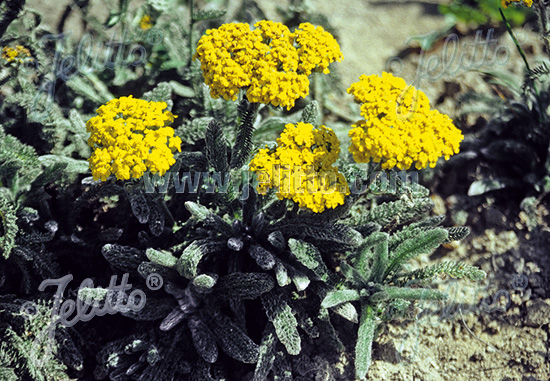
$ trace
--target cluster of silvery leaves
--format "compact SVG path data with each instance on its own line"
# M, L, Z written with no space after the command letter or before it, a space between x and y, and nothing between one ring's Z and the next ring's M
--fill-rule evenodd
M23 41L40 64L33 80L11 69L0 81L14 90L0 107L6 118L0 132L0 207L1 225L0 306L1 322L0 372L8 378L64 379L63 374L90 375L85 363L95 363L95 379L211 380L265 378L306 380L316 377L342 380L366 377L371 359L372 344L383 322L402 317L413 317L415 300L444 300L444 295L429 285L440 274L478 281L485 273L467 264L448 262L410 271L406 265L410 260L468 234L467 228L441 228L442 217L426 217L433 204L422 186L399 184L397 193L383 196L379 184L371 184L363 194L352 194L344 205L317 215L300 209L289 200L278 200L273 193L259 197L248 183L235 184L249 195L244 199L238 191L207 193L209 184L201 183L196 193L175 194L173 185L164 193L147 194L142 181L93 182L88 176L85 122L99 105L112 98L112 93L139 81L131 67L122 65L75 75L65 81L66 95L51 103L43 102L43 84L50 82L47 60L68 47L60 43L41 44L46 31L39 26L40 17L16 1L3 3L2 39ZM297 120L319 125L317 102L286 117L243 100L239 105L209 98L197 64L190 65L192 33L167 28L163 44L148 46L157 58L143 76L158 84L140 98L167 102L172 112L185 120L176 132L185 143L172 171L182 173L201 172L229 173L236 179L265 135ZM79 278L95 278L97 285L109 275L129 274L132 285L146 292L146 305L139 311L125 311L108 318L114 332L105 332L103 317L55 331L55 357L47 356L47 366L37 367L35 359L24 356L39 331L47 325L47 293L37 293L41 280L61 278L67 271ZM100 305L122 295L106 294L104 289L80 290ZM23 300L36 300L41 314L30 319L19 313ZM121 1L119 10L111 14L105 25L109 27L124 22L128 1ZM163 288L150 290L145 281L152 273L162 276ZM192 11L191 29L196 22L223 14ZM147 2L152 16L165 13L162 0ZM368 182L356 179L354 166L341 164L350 181ZM355 357L350 370L340 355L348 353ZM174 73L181 81L161 81ZM85 21L93 26L99 22L91 18ZM66 292L78 296L79 290L71 289ZM89 2L78 2L84 10Z

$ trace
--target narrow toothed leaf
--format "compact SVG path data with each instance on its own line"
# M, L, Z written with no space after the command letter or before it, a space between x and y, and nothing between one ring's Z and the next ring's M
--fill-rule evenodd
M276 262L275 258L271 252L259 245L254 245L250 248L249 253L250 255L263 270L270 270L274 267Z
M213 328L214 333L223 351L233 358L244 363L252 364L257 362L259 357L259 346L252 341L236 324L227 317L222 315L215 315L213 318L214 327Z
M141 250L132 247L115 244L107 244L102 247L102 253L107 261L120 270L128 272L136 271L141 263L147 260L145 253Z
M367 281L361 273L344 261L340 262L340 269L345 278L354 286L359 288L367 286Z
M423 288L394 287L385 287L383 292L387 294L389 300L390 299L419 300L446 300L448 297L448 295L440 291L431 289Z
M168 331L175 327L177 325L183 320L185 319L186 315L178 306L173 309L163 320L159 328L163 331Z
M190 331L194 346L201 357L208 363L216 363L218 356L218 350L215 339L213 334L206 324L202 320L192 317L188 320L187 324Z
M357 250L356 262L355 268L362 274L364 278L369 279L371 272L369 264L374 255L372 248L377 245L381 242L388 239L388 234L381 232L375 232L365 239L363 241L360 245Z
M139 221L142 224L148 222L151 211L144 193L140 188L135 188L127 192L129 198L131 209L134 215Z
M445 242L448 238L448 231L442 228L436 228L426 232L420 233L418 237L412 238L405 241L398 246L392 254L387 268L384 275L384 278L392 272L400 268L403 263L421 254L430 252Z
M357 311L351 303L347 302L342 304L341 304L333 308L334 312L346 319L347 320L357 324L358 321L358 315Z
M193 279L197 274L197 269L201 260L204 256L222 249L224 245L221 243L211 243L207 240L199 240L192 243L185 249L176 263L176 269L180 274L188 279Z
M443 243L449 243L453 241L456 241L461 240L467 236L468 236L470 232L469 228L460 226L461 227L455 227L447 228L448 234L449 234L448 239Z
M259 351L259 357L254 374L253 381L263 381L268 379L268 375L272 368L275 358L277 338L274 328L272 324L268 324L265 329L263 333Z
M311 282L309 278L303 273L292 266L288 265L287 264L287 269L289 272L292 280L298 292L304 291L308 287Z
M363 381L366 377L372 361L372 346L377 325L375 313L372 307L368 305L364 305L361 312L361 317L355 351L355 378Z
M221 278L216 287L216 291L221 298L229 298L251 300L258 298L261 295L272 290L276 284L273 279L269 274L259 273L232 273Z
M386 234L384 239L378 242L375 246L374 255L374 259L371 272L369 279L377 283L381 282L385 274L385 270L387 269L389 258L389 251L388 247L389 241L389 235Z
M220 123L213 119L208 125L206 133L206 157L210 166L217 172L224 174L229 170L227 143L224 137Z
M262 295L261 299L267 314L268 318L273 324L276 333L279 340L285 347L288 353L292 355L298 355L301 350L301 339L297 329L298 323L293 313L291 308L280 294L271 292L266 294Z
M268 236L268 241L276 248L280 250L281 250L285 249L286 245L286 241L281 231L276 230L278 231L271 232Z
M207 208L199 204L190 201L186 201L188 202L185 202L185 206L190 213L195 218L199 221L203 221L213 213Z
M335 291L331 291L327 293L321 304L322 308L331 308L347 302L359 300L361 296L357 290L337 290Z
M325 264L318 249L313 245L307 242L299 240L293 239L289 239L288 244L291 251L301 264L311 270L322 280L326 282L329 277L328 273L328 269Z

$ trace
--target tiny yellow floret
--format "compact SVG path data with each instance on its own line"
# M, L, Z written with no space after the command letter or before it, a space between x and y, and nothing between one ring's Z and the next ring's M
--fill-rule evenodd
M153 23L152 17L148 15L143 15L145 16L142 16L139 22L139 27L143 30L148 30L152 28L154 24Z
M277 197L282 200L283 198L291 199L302 207L307 208L318 214L329 208L334 208L344 203L345 196L350 193L346 179L333 164L337 160L340 149L340 144L335 134L331 129L324 126L315 127L311 124L299 123L295 124L287 124L277 143L277 147L273 150L266 148L259 151L252 160L249 167L257 175L258 181L257 191L261 194L265 194L271 188L275 188Z
M210 29L199 41L194 57L200 61L205 82L210 88L212 98L222 97L227 100L236 100L241 88L245 91L249 102L269 104L290 108L294 106L296 100L309 94L309 75L315 71L329 72L329 64L344 59L339 47L333 36L321 27L316 27L308 23L303 23L292 33L284 24L271 21L264 20L256 23L253 32L248 23L234 23L224 24L216 29Z
M359 82L352 84L348 90L361 105L361 115L365 118L354 123L349 133L351 140L350 150L356 162L365 163L371 160L381 164L382 169L390 169L397 167L402 170L409 169L413 163L418 170L429 166L433 168L440 156L448 160L450 156L459 152L459 145L463 138L461 131L455 127L452 121L448 116L430 108L429 100L423 92L407 85L403 79L384 72L382 76L372 75L362 75Z
M181 150L181 139L174 135L174 129L168 126L177 117L167 110L167 104L163 102L144 101L130 96L111 100L97 110L98 115L90 119L86 124L87 131L91 134L87 144L95 150L88 160L95 181L99 179L105 181L112 173L120 180L127 180L131 178L140 178L147 169L153 174L163 175L175 162L174 153Z

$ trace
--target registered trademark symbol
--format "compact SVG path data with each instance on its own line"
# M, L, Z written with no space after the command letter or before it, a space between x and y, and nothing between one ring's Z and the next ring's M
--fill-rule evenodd
M163 31L159 29L155 28L151 28L148 32L146 37L147 41L150 45L156 45L160 44L163 40Z
M522 274L515 274L511 282L512 288L517 291L524 291L528 284L528 277Z
M155 273L152 273L147 276L146 281L147 287L151 290L155 291L160 289L162 287L163 283L163 279L159 274Z

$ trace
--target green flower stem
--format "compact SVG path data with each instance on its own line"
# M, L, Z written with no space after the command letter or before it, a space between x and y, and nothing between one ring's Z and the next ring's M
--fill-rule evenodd
M528 71L532 71L527 60L524 52L520 45L511 28L511 26L509 22L505 16L501 8L499 8L500 13L505 25L507 30L513 41L515 45L525 64Z

